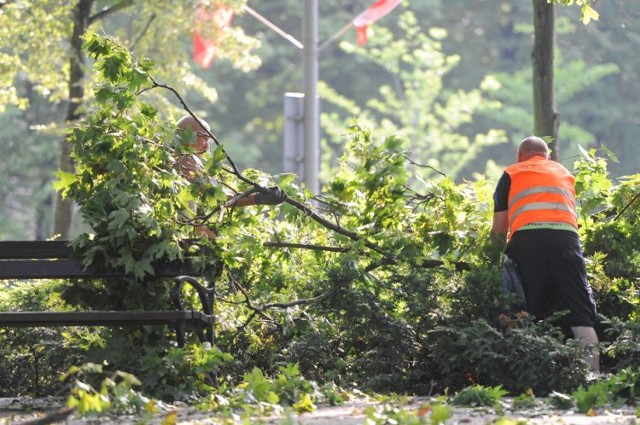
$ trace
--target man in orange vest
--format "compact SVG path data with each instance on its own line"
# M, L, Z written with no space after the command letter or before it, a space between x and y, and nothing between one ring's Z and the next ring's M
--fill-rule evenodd
M562 325L569 329L581 345L592 349L587 361L593 372L599 372L599 359L598 338L594 328L596 321L596 306L591 288L587 280L586 269L578 234L574 178L564 166L550 159L547 144L539 137L526 137L520 144L517 151L516 163L506 168L497 185L494 197L493 234L503 239L508 233L507 255L517 264L521 277L528 313L541 318L547 305L557 311L564 310L570 311L562 319Z

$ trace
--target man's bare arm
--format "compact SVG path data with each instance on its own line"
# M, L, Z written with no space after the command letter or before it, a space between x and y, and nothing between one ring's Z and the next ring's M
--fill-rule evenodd
M494 235L504 237L507 233L509 227L508 216L508 211L494 212L491 231Z

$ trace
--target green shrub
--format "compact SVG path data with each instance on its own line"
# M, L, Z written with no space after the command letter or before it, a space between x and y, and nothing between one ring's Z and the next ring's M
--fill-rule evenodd
M496 407L503 396L507 395L508 391L505 390L499 385L495 387L487 387L480 385L474 385L463 389L453 397L452 404L460 406L477 407Z
M84 361L85 356L81 349L70 342L74 330L61 327L57 328L0 328L0 389L0 396L5 397L27 396L40 397L65 391L65 385L58 379L60 371L68 369L71 365ZM66 307L56 295L62 282L53 279L52 281L28 282L13 281L6 284L0 295L0 311L21 311L60 310Z
M433 331L430 335L428 342L431 349L431 356L439 371L439 381L443 386L457 389L473 384L492 386L500 385L513 394L520 394L530 389L536 394L546 395L551 391L571 391L586 381L588 368L584 360L585 351L577 346L574 340L564 343L562 333L558 330L551 332L547 326L532 324L524 328L509 330L504 332L480 320L466 324L444 327Z

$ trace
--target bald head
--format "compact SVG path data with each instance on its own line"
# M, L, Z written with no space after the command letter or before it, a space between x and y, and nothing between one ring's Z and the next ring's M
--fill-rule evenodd
M209 146L209 135L210 127L207 123L200 119L200 124L194 117L187 115L180 118L176 124L179 132L190 129L196 139L189 146L194 149L198 154L202 154L208 150Z
M525 161L534 156L539 156L548 159L549 157L549 153L547 143L539 137L532 136L524 139L520 142L517 152L517 162Z
M200 118L201 126L196 119L189 115L185 115L177 121L176 125L179 129L184 130L188 128L192 130L194 133L200 131L210 131L210 126Z

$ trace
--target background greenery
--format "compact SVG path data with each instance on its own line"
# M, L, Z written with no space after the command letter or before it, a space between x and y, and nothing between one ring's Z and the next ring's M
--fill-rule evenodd
M372 27L368 46L356 47L354 29L320 52L323 142L321 176L326 183L348 142L343 128L355 118L366 127L408 138L407 153L414 162L435 167L457 181L482 175L496 180L501 167L511 162L514 145L532 130L530 53L532 44L531 6L525 2L486 0L471 8L465 0L416 2L405 2ZM248 14L239 12L215 62L203 71L191 60L191 39L196 3L165 0L152 4L137 2L94 23L92 29L116 36L139 55L155 61L159 80L180 89L194 109L204 115L241 168L256 167L273 174L282 171L283 97L285 92L302 91L302 52ZM71 4L23 1L1 8L2 32L2 100L0 145L5 153L0 182L0 234L6 239L43 239L52 235L52 210L54 202L50 181L58 166L59 146L64 135L68 45L72 25ZM601 19L585 26L579 22L580 8L557 6L556 98L561 116L560 157L569 167L579 147L606 145L620 161L609 164L612 177L634 173L638 148L638 125L635 119L637 68L634 63L638 40L634 29L640 7L632 2L612 0L598 10ZM368 5L367 1L341 2L320 2L320 42L326 41ZM249 5L296 38L301 38L302 4L292 0ZM158 100L160 107L178 115L180 106L173 100ZM98 1L93 4L93 13L121 3L117 1ZM87 101L90 105L92 79L86 79ZM242 1L228 1L232 7L239 7Z

